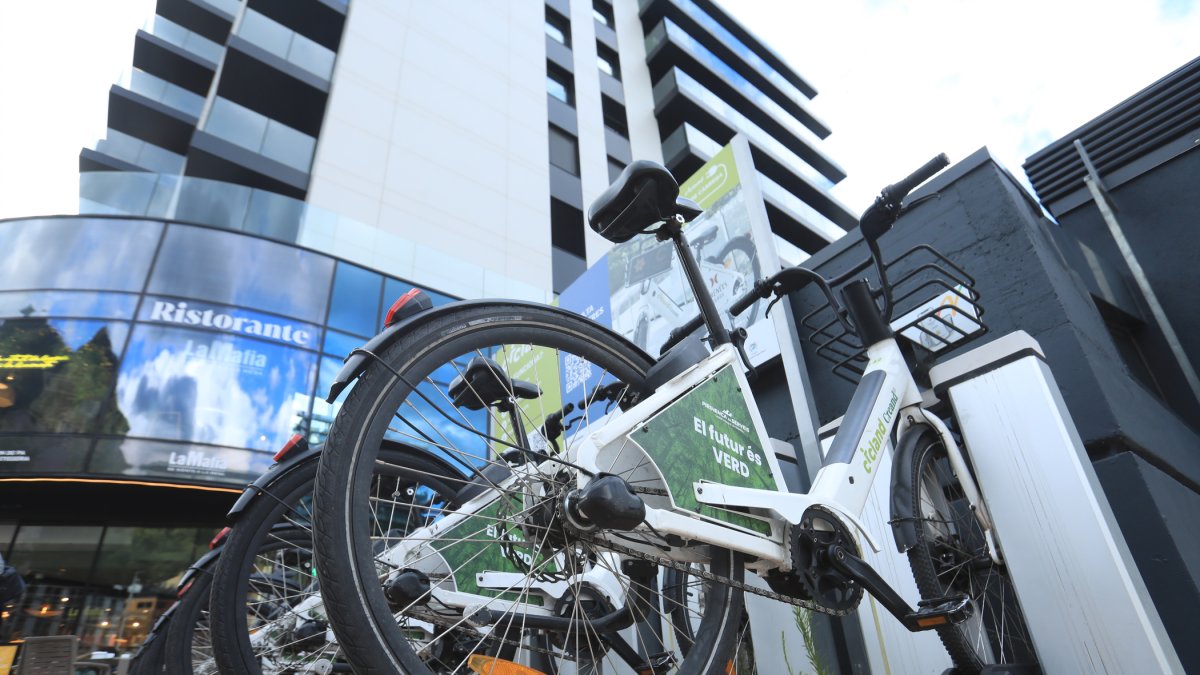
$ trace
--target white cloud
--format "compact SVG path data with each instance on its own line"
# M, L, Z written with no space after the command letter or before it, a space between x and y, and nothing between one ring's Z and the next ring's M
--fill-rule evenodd
M866 207L877 191L944 150L956 161L985 145L1015 175L1023 179L1021 164L1026 157L1197 56L1195 35L1200 34L1200 14L1186 2L1159 3L1144 1L1100 2L1080 0L1013 0L1003 3L982 3L965 0L924 0L910 3L875 0L808 1L782 3L777 0L725 0L726 8L821 92L810 106L834 131L822 148L850 174L833 192L856 212Z
M154 11L154 0L122 0L118 2L97 2L93 0L39 0L32 2L0 2L0 83L4 88L4 101L0 108L0 218L72 212L78 207L78 158L80 150L104 136L107 123L108 90L122 71L131 66L135 31Z

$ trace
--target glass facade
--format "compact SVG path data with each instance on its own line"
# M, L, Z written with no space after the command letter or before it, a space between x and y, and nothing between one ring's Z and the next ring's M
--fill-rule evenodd
M225 230L148 219L83 217L0 221L0 257L9 272L0 279L0 459L0 475L84 475L193 484L241 486L267 469L274 453L294 433L307 433L320 442L337 409L322 400L345 355L377 332L392 301L414 286L407 282L292 245ZM436 305L452 299L431 291Z
M129 650L142 643L156 619L172 602L176 585L188 563L205 553L213 533L210 529L88 525L30 524L0 524L0 554L26 578L27 587L23 597L4 606L0 614L0 641L11 642L34 636L76 634L80 639L79 650Z

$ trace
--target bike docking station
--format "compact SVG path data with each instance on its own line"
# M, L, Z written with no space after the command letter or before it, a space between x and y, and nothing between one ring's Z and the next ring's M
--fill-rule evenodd
M929 371L934 396L951 405L970 460L998 535L1003 562L1007 565L1039 664L984 667L983 673L1183 673L1182 667L1121 534L1039 344L1024 331L1013 332L935 366ZM937 673L951 667L945 652L933 633L913 634L886 618L869 595L860 609L860 621L872 672ZM903 555L889 545L877 553L864 546L864 558L901 593L910 598L918 593ZM865 526L883 541L890 528L887 488L875 491L862 516ZM841 420L837 420L819 430L825 448ZM891 451L879 471L891 471Z

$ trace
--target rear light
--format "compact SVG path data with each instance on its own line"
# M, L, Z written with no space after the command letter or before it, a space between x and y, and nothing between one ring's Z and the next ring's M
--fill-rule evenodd
M432 307L432 300L430 296L418 288L413 288L398 298L393 304L385 316L384 328L389 327L402 320Z
M194 580L189 582L177 591L177 599L182 598L192 586L194 584Z
M231 530L231 527L225 527L214 536L210 542L209 546L210 550L213 549L222 544L225 539Z
M294 434L289 440L274 456L274 461L279 462L283 459L295 449L299 447L307 447L307 442L302 434Z

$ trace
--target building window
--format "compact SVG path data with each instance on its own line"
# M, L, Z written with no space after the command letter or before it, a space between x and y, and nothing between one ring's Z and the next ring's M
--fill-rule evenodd
M579 176L579 168L578 145L577 140L570 134L553 125L549 125L549 155L550 163L573 175Z
M548 63L547 66L547 93L551 96L569 105L574 105L573 87L571 75L565 71L558 67Z
M553 246L581 258L586 258L585 233L583 213L572 206L555 198L551 198L551 242Z
M547 6L545 21L545 33L552 39L567 47L570 47L570 33L568 20L563 16Z
M604 45L597 43L597 62L600 71L618 80L621 79L618 54Z
M593 5L593 14L595 21L610 28L614 26L613 10L610 4L605 0L594 0Z
M607 161L609 180L610 184L616 181L617 178L626 166L621 162L611 157L608 157Z
M604 125L624 137L628 138L628 130L626 110L624 106L607 96L602 94L602 109Z

